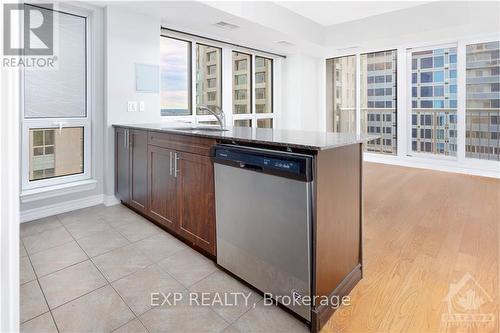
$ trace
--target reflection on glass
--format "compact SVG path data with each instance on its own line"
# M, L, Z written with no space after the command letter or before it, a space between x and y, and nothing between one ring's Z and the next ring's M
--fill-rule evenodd
M466 157L500 161L500 41L493 42L467 45L466 50ZM454 89L456 94L456 85Z
M251 127L252 125L252 120L250 119L237 119L239 120L234 120L234 126L237 127Z
M222 89L221 66L222 60L220 48L200 44L196 44L196 100L197 106L206 106L216 112L215 106L222 107ZM198 115L210 114L209 112L197 110Z
M255 113L272 113L273 111L272 102L272 84L273 60L267 58L256 56L255 59Z
M160 82L161 86L160 100L161 114L163 116L175 115L191 115L190 100L190 89L189 85L190 67L190 53L191 44L188 42L171 38L161 37L160 50L160 74L161 78Z
M365 146L366 151L395 155L398 152L396 147L397 143L396 82L396 63L397 51L393 50L360 55L361 67L361 131L364 133L373 134L382 138L368 142Z
M273 119L271 118L267 118L265 119L258 119L257 122L257 127L260 128L272 128L273 126Z
M332 113L333 132L349 132L354 133L356 130L356 58L354 55L330 59L327 59L326 63L327 69L327 77L332 91L327 92L329 100L328 106Z
M83 173L83 150L84 131L83 127L68 127L61 130L48 128L30 129L29 134L29 177L30 181L61 176Z
M247 114L251 113L251 55L238 52L232 52L233 70L233 114Z
M412 151L434 154L455 156L457 148L457 103L456 88L457 84L456 75L456 48L444 48L412 52L412 76L417 76L412 82L412 134L411 139Z

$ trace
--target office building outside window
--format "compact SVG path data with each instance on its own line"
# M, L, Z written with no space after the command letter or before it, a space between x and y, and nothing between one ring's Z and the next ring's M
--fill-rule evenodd
M415 152L441 155L456 156L457 147L457 47L453 47L411 52L411 59L411 150Z
M361 79L360 84L361 94L360 98L361 108L361 129L362 133L377 135L382 138L368 142L365 146L365 149L370 152L375 152L394 155L397 153L397 124L396 99L397 93L396 88L397 66L397 50L379 52L364 54L360 55L360 71Z
M466 157L480 159L500 161L500 41L491 42L466 45L466 150Z
M273 113L272 102L272 75L273 71L272 66L272 59L256 56L255 59L255 97L256 113Z
M222 108L222 50L216 47L200 44L196 44L196 102L197 106L206 106L216 112L216 107ZM210 114L209 112L197 110L197 115L205 115Z
M233 114L248 114L252 112L251 107L251 91L252 87L251 80L252 73L251 68L251 55L234 51L232 52L233 72Z
M356 132L356 56L352 55L330 59L326 59L327 75L327 106L332 116L330 127L334 132Z

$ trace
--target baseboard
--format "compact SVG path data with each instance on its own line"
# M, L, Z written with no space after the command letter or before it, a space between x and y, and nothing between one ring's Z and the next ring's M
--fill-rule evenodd
M121 202L116 196L112 195L105 195L104 198L103 204L108 207L111 206L116 205L121 203Z
M96 205L103 204L104 200L104 195L100 194L101 195L90 196L75 200L67 201L55 204L44 206L43 207L26 210L20 212L20 221L21 223L30 221L54 215L63 213Z
M462 163L455 161L449 161L437 159L433 160L431 158L391 156L387 155L365 152L362 159L366 162L394 165L413 168L424 169L439 171L463 174L475 176L488 177L500 179L500 174L498 170L500 163L495 161L482 160L472 162L469 160Z

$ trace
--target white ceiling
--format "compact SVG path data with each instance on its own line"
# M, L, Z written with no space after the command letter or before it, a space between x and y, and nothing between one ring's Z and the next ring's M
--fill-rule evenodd
M430 2L431 1L337 1L332 0L328 1L276 1L273 3L286 8L323 26L329 26L341 23L360 19L416 6Z

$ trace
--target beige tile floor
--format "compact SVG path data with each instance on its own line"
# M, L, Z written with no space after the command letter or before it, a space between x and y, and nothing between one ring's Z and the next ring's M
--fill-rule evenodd
M145 219L123 206L119 205L110 207L97 206L21 224L20 269L21 332L28 332L226 332L307 332L306 326L284 311L273 306L264 306L261 296L217 268L213 262ZM236 292L252 293L248 305L240 303L236 306L190 306L187 301L189 292L197 293ZM151 307L151 292L179 292L186 296L183 301L174 306Z

